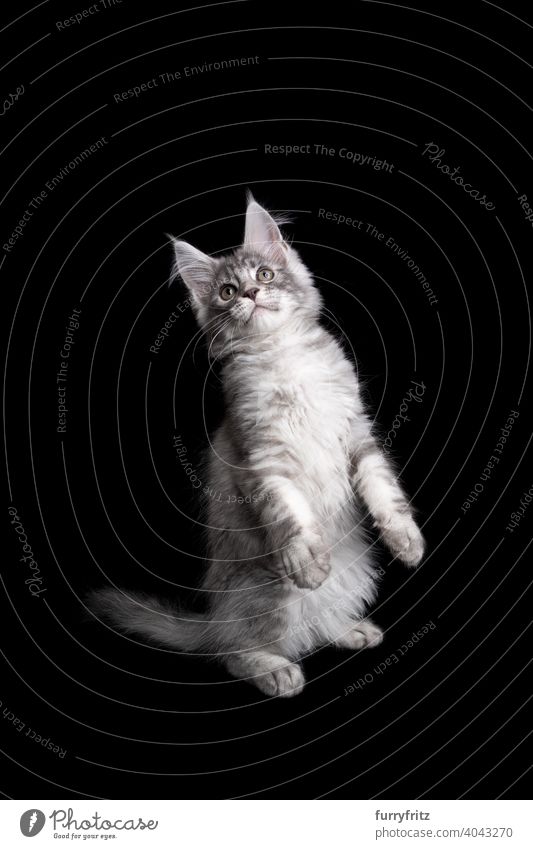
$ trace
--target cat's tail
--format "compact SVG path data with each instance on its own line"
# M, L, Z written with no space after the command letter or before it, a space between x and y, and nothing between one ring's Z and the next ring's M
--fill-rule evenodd
M87 600L90 608L98 617L111 622L123 632L137 634L154 643L189 652L209 647L211 626L209 618L203 614L187 611L151 596L114 589L101 589L91 593Z

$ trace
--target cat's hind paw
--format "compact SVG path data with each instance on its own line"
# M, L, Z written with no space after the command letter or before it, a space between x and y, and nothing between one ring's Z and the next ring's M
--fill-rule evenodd
M295 663L291 663L256 678L254 682L259 689L268 696L277 697L290 697L298 695L302 692L305 682L304 674L301 666Z
M340 648L356 650L368 647L377 647L383 640L383 631L370 620L364 620L354 624L354 627L348 631L335 641L335 645Z

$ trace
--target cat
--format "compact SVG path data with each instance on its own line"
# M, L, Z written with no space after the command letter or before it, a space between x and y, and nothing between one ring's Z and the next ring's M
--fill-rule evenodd
M281 233L279 220L248 195L243 246L223 256L209 256L184 241L174 240L175 272L184 281L200 328L205 333L212 356L220 362L226 414L211 443L208 458L207 551L208 565L202 587L209 600L208 614L196 614L167 602L114 589L97 590L92 599L96 610L123 630L179 650L216 656L231 675L251 682L268 696L295 696L302 691L305 681L301 658L322 645L354 650L380 644L384 633L364 614L375 599L379 575L362 521L365 506L393 556L413 567L423 558L425 544L408 501L388 460L378 445L362 402L355 368L336 339L319 322L323 300L306 266Z

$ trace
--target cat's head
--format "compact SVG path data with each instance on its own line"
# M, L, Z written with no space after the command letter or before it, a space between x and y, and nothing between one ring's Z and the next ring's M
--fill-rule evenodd
M175 258L175 271L188 287L198 322L211 338L217 337L217 348L226 341L264 337L270 333L281 331L292 323L314 319L320 310L321 300L310 274L294 249L284 239L275 218L249 195L243 245L230 253L214 257L205 254L187 242L174 240Z

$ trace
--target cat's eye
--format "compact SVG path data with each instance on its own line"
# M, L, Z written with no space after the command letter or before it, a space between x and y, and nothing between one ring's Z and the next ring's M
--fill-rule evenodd
M258 270L256 274L256 279L261 282L271 282L274 277L274 273L271 269L264 267Z
M231 285L225 285L221 287L219 294L222 300L228 301L233 298L237 290L235 286Z

